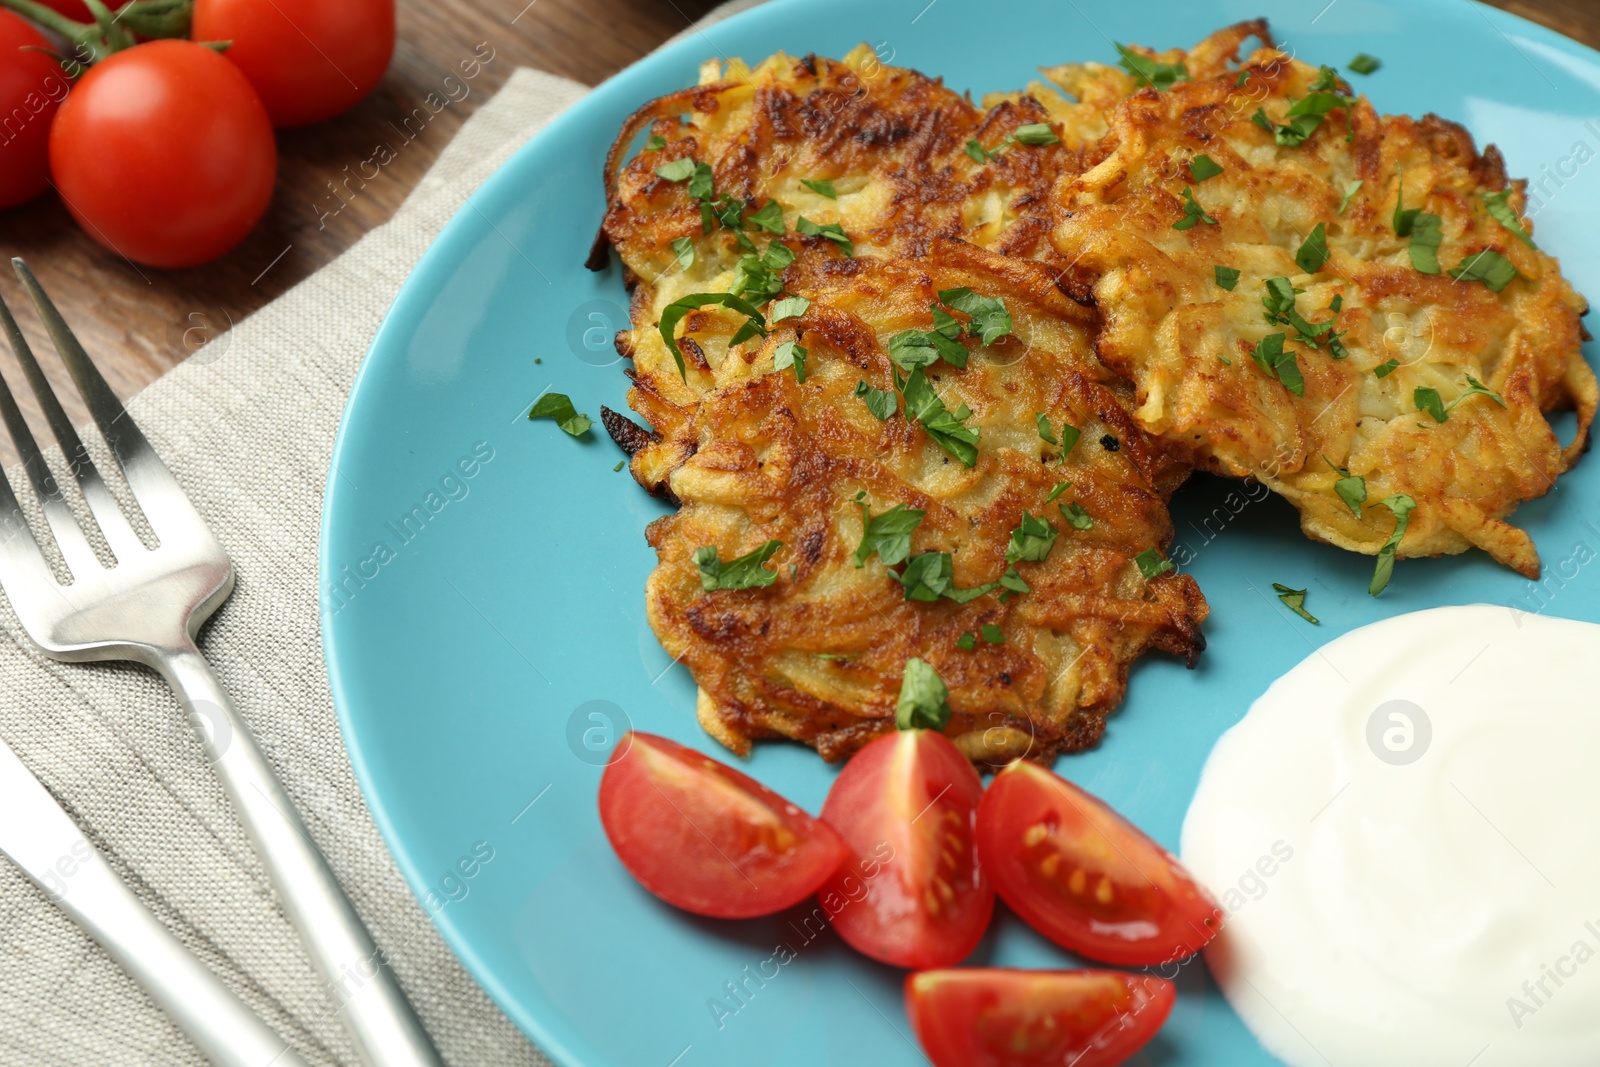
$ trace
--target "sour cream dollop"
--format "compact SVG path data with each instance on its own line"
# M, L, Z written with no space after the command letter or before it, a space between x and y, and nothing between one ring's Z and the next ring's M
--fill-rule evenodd
M1206 953L1207 963L1230 1003L1268 1050L1293 1067L1591 1067L1600 1064L1600 626L1477 605L1409 613L1358 629L1325 645L1278 680L1216 744L1182 828L1182 859L1193 874L1215 894L1227 914L1223 932Z

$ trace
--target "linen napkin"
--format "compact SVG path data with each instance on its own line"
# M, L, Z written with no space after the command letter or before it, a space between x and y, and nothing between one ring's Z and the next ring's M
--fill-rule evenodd
M549 121L587 92L575 82L524 68L471 117L393 218L335 260L138 395L127 406L233 557L238 588L202 637L203 646L448 1062L459 1067L519 1067L549 1063L499 1011L456 961L399 875L375 827L346 757L327 683L319 631L317 551L322 500L335 433L356 371L387 308L428 245L479 184ZM61 666L33 650L0 597L0 734L63 804L126 882L178 937L315 1067L358 1062L172 694L154 675L130 666ZM163 1013L7 859L0 857L0 1064L22 1067L201 1067L205 1061ZM685 33L754 3L736 0Z

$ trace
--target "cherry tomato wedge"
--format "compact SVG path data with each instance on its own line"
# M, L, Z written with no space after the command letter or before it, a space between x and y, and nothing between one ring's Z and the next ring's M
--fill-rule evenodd
M1038 971L966 968L913 974L906 980L905 993L910 1021L933 1067L1111 1067L1121 1064L1143 1047L1163 1025L1175 1001L1175 987L1159 977L1110 971Z
M864 955L907 969L948 966L967 958L984 935L994 908L994 891L979 868L973 828L983 783L969 762L946 736L932 730L907 730L875 740L859 751L839 774L823 807L822 818L841 833L853 857L822 889L819 899L841 937Z
M31 24L9 11L0 9L0 209L26 202L44 191L49 185L49 135L54 114L72 86L57 63L40 50L54 47Z
M799 903L817 890L849 855L836 832L755 780L694 750L653 734L632 732L619 741L620 756L604 771L599 794L600 819L622 865L648 890L666 902L693 913L716 918L747 918L770 914Z
M1043 768L1018 760L997 774L979 805L977 832L981 863L1002 899L1032 927L1060 945L1092 959L1127 966L1153 965L1184 958L1198 951L1222 929L1222 911L1170 854L1097 798Z

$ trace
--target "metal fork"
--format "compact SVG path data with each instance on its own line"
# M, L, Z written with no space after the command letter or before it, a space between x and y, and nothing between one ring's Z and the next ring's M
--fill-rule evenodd
M280 898L329 991L337 991L342 1019L367 1067L444 1067L387 964L236 709L196 644L198 629L231 593L235 581L232 563L184 492L93 364L25 263L14 257L12 263L159 544L148 549L120 507L58 401L4 301L0 299L0 322L105 541L115 557L115 566L103 566L48 466L9 389L0 378L0 410L72 581L60 583L28 525L9 479L0 471L0 583L29 637L48 655L62 661L133 661L157 671L177 694Z

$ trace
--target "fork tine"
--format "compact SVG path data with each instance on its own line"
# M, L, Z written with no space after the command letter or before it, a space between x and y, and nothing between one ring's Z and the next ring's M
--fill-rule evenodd
M63 557L75 575L82 573L84 569L99 566L93 550L79 525L19 408L14 395L4 377L0 374L0 420L5 423ZM0 297L0 324L13 351L19 354L28 351L28 347L8 306ZM10 500L15 505L16 499L13 493Z
M203 520L77 339L26 263L19 257L12 258L12 265L34 304L60 356L90 412L125 475L132 493L158 538L166 540L172 529L163 530L163 519L182 518L201 525ZM127 524L119 509L116 516ZM129 528L128 535L139 544ZM70 434L70 422L65 420Z

